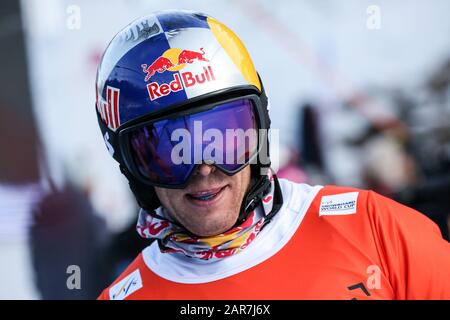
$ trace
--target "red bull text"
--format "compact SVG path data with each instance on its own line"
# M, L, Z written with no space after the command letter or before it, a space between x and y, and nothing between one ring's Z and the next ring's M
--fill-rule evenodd
M149 96L152 101L161 97L166 96L173 92L176 92L195 85L215 80L214 74L211 66L206 66L208 67L203 67L203 72L198 74L194 74L191 72L184 72L180 74L175 73L173 76L173 80L169 83L159 84L156 82L149 83L147 86Z
M172 48L167 50L163 55L154 60L154 61L149 67L146 63L141 65L143 72L146 73L145 81L148 81L154 74L169 71L175 72L184 68L185 64L191 64L197 61L209 62L209 60L204 57L205 53L202 47L199 52L195 51L176 49ZM210 65L203 67L203 71L199 73L187 72L173 73L173 80L168 83L160 84L156 82L152 82L147 85L147 88L149 96L152 101L175 92L206 82L215 81L215 77L212 68Z

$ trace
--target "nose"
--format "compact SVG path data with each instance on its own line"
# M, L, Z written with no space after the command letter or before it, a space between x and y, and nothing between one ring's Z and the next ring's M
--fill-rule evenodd
M197 169L195 173L201 176L207 176L212 173L216 170L215 166L206 164L200 164Z

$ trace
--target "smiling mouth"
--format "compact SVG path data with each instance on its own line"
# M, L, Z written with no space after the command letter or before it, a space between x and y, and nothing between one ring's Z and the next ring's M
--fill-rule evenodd
M193 193L189 193L185 195L189 198L189 199L206 203L212 201L218 197L222 192L225 188L226 186L218 188L216 188L202 191Z

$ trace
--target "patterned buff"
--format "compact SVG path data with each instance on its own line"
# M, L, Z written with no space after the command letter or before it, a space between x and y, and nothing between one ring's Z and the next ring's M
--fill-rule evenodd
M137 226L137 230L141 237L158 239L161 252L180 252L189 257L202 259L204 260L219 259L236 254L247 247L256 237L265 223L265 216L271 212L273 203L273 196L275 185L271 175L270 177L271 185L270 191L262 200L263 205L256 208L241 225L236 226L224 233L215 236L203 237L196 237L188 234L185 229L166 220L159 219L151 215L143 209L140 210ZM157 209L157 214L166 218L166 215L161 207Z

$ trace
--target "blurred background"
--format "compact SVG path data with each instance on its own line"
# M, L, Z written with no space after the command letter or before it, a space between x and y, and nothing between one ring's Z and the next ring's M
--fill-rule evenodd
M450 84L450 2L443 0L419 1L313 0L280 1L258 0L178 1L136 0L31 0L13 1L0 2L0 285L0 299L94 299L149 242L139 238L134 229L138 209L125 181L105 147L96 122L94 86L96 67L108 42L121 28L136 18L156 10L177 8L201 11L209 14L231 27L245 43L262 78L271 102L272 127L279 129L280 145L274 150L279 176L311 184L337 184L372 189L423 212L436 222L447 240L450 208ZM80 288L69 290L67 280L74 265L81 271Z

